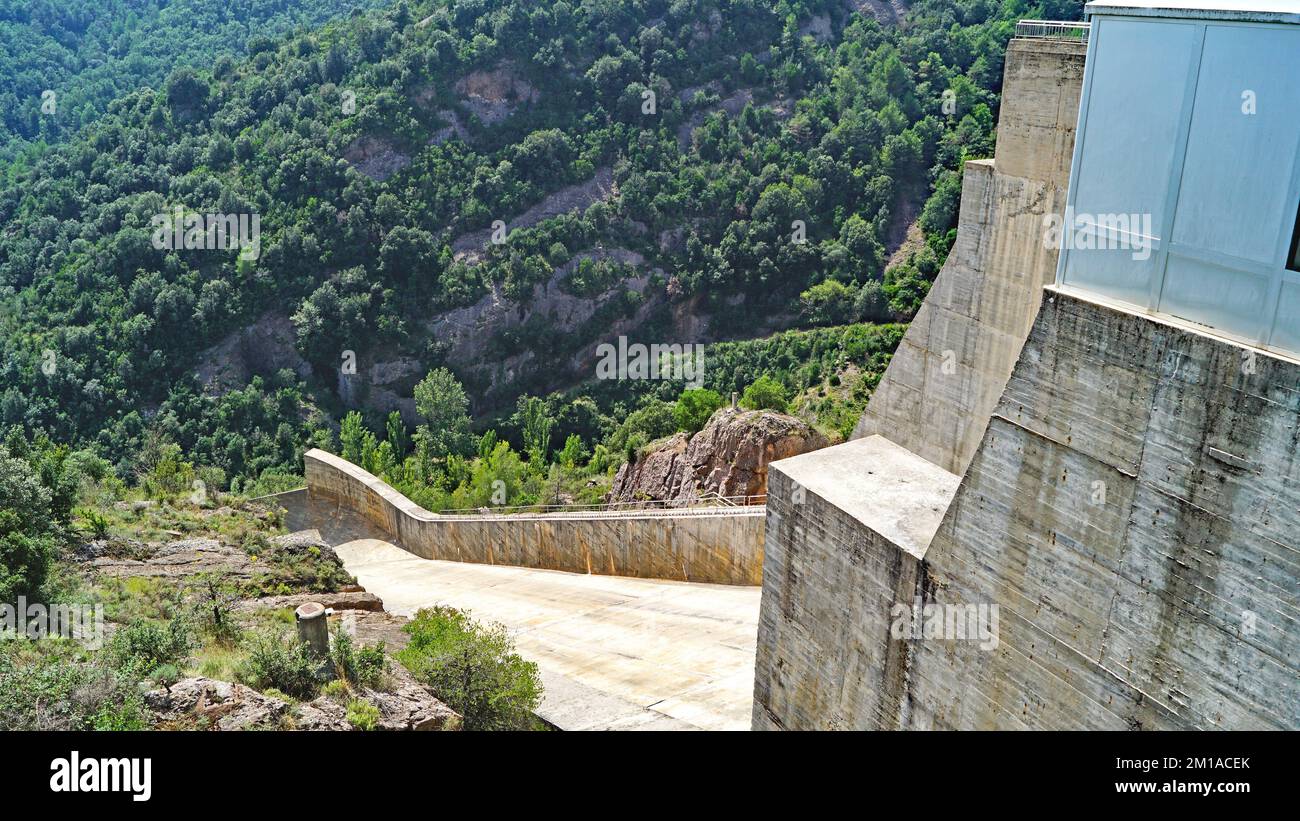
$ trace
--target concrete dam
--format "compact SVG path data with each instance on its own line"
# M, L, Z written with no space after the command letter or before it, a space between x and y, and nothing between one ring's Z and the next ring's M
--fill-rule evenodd
M480 610L520 630L520 650L542 662L552 712L574 728L933 729L1300 729L1300 340L1287 327L1300 313L1300 258L1290 260L1300 242L1300 88L1279 86L1271 60L1281 52L1300 76L1300 19L1263 12L1199 12L1101 0L1088 5L1092 24L1024 24L1007 49L995 158L965 164L956 243L848 442L769 464L766 509L441 517L420 509L371 475L320 450L307 453L306 470L312 500L354 512L401 548L363 540L339 549L351 569L400 613L436 600ZM1225 88L1265 88L1276 104L1256 120L1207 123L1197 117ZM1266 241L1240 248L1216 230L1239 207L1243 175L1264 210L1248 217ZM1196 160L1223 142L1267 159L1262 171ZM1071 212L1092 215L1079 229L1089 242L1049 237L1044 226ZM1163 106L1160 139L1137 139L1145 119L1130 108L1155 99ZM1144 232L1104 218L1107 211L1139 211ZM1125 77L1157 84L1139 94L1125 92ZM1249 276L1251 306L1238 311Z
M1300 68L1300 20L1284 15L1169 9L1094 1L1086 46L1071 28L1010 42L995 160L966 164L957 242L849 443L771 464L753 726L759 729L1298 729L1300 720L1300 352L1283 330L1300 312L1266 304L1250 309L1269 322L1251 324L1224 312L1245 297L1231 277L1271 277L1276 297L1292 286L1286 255L1298 234L1300 123L1278 110L1268 119L1199 119L1224 88L1281 89L1269 61L1284 53L1292 78ZM1045 228L1053 214L1146 210L1151 233L1140 236L1110 220L1081 225L1088 242L1049 241ZM1251 220L1265 241L1246 249L1197 247L1233 219L1242 173L1255 190ZM1227 135L1241 155L1271 151L1279 166L1191 162ZM1147 137L1153 118L1136 110L1158 95L1172 148ZM1149 84L1172 59L1176 81L1135 91L1132 83ZM1186 276L1199 264L1198 302L1186 304ZM1166 152L1179 161L1129 156ZM1284 201L1281 213L1258 207ZM1209 278L1207 258L1223 273Z

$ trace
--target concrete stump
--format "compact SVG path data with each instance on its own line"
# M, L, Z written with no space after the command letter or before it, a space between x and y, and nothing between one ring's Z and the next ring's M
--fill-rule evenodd
M312 657L323 662L329 658L329 638L326 607L318 603L310 602L298 607L295 613L299 639L307 646Z

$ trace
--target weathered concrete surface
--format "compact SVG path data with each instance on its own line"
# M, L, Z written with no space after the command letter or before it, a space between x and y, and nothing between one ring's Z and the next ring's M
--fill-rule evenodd
M521 655L539 664L546 693L538 714L564 729L748 729L751 715L755 635L760 593L759 588L624 578L421 559L390 543L374 539L362 539L335 546L347 569L369 590L381 596L390 612L412 616L418 608L440 604L470 611L478 619L503 623L513 632Z
M952 473L961 474L969 464L1034 318L1042 286L1053 280L1058 254L1043 241L1043 216L1064 209L1086 48L1080 43L1013 40L1007 51L996 161L971 161L965 167L958 233L954 248L894 356L852 436L856 438L879 434Z
M1083 44L1013 40L1008 48L996 160L966 163L956 243L855 430L854 442L819 452L820 459L861 465L901 481L927 461L940 471L911 499L906 484L860 483L852 490L806 476L797 460L774 463L770 468L764 590L755 678L755 728L881 727L906 727L912 709L907 690L912 648L890 636L891 607L912 602L918 589L932 596L925 556L957 482L976 453L1035 316L1043 284L1053 278L1057 254L1043 242L1043 216L1064 207L1085 56ZM869 453L850 450L855 443L883 437L912 459L879 447ZM1000 534L989 531L983 539L997 545Z
M928 558L953 589L986 590L1004 602L1003 647L983 663L989 694L984 703L959 702L947 721L972 726L1004 724L1011 715L1031 726L1182 728L1300 728L1300 390L1300 366L1205 334L1050 291L958 501L970 500L943 525ZM1046 703L1038 694L1068 684L1078 703ZM1004 532L1000 545L980 544L979 532ZM1022 653L1039 663L1011 670Z
M426 511L371 474L332 454L313 449L303 456L309 493L313 499L329 501L356 511L411 552L423 558L613 575L739 585L760 585L762 577L764 510L760 507L654 511L538 514L443 516Z
M768 556L756 677L755 726L792 728L1125 729L1300 728L1300 418L1300 365L1172 324L1080 299L1051 287L1013 376L942 524L921 560L855 523L846 511L811 492L796 509L781 463L773 464ZM993 603L999 605L998 647L988 651L969 641L891 639L889 607L914 599L943 604Z
M896 602L911 602L924 554L957 488L959 479L877 435L772 464L769 476L767 539L769 543L757 647L754 726L760 728L866 729L897 726L892 719L903 707L906 646L889 638L890 609Z
M932 539L917 501L878 481L852 491L816 479L795 459L770 466L765 576L756 664L754 728L1037 729L1300 728L1300 366L1176 324L1090 302L1050 285L1044 307L1036 278L1048 283L1055 255L1042 248L1042 213L1064 201L1065 104L1076 105L1083 58L1078 46L1012 43L996 165L968 163L958 244L854 435L878 434L963 478ZM893 634L894 607L918 601L927 605L997 606L997 642L991 646L948 636L925 639ZM884 452L850 454L845 445L812 455L824 460L857 460L900 481L913 473L907 459ZM889 520L915 522L912 532L882 527ZM1032 117L1024 101L1038 98Z
M811 493L846 513L862 525L916 557L922 557L935 533L961 479L880 436L872 436L835 447L779 461L779 469L790 481L789 503L797 507Z

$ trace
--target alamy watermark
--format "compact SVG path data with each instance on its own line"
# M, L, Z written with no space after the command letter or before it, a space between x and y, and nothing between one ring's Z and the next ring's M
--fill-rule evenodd
M152 246L157 250L241 250L241 257L254 261L260 256L260 214L228 214L187 212L178 205L170 212L159 213L152 217Z
M690 387L702 387L704 374L704 344L652 344L634 343L629 345L626 336L619 336L617 346L611 343L601 343L596 350L599 360L596 366L596 379L649 379L682 380Z
M16 605L0 602L0 638L19 638L38 639L56 637L72 639L83 643L88 649L95 650L103 646L104 636L104 606L101 602L94 605L28 603L26 596L19 596Z
M897 640L938 639L948 641L978 641L981 650L994 651L999 645L999 606L995 603L923 603L919 596L911 603L895 603L891 609L891 636Z
M57 757L52 760L50 766L51 775L49 785L51 792L114 792L131 794L134 802L150 801L152 758L109 758L81 757L79 750L72 750L67 757Z
M1044 243L1048 248L1064 250L1129 250L1133 260L1141 261L1150 258L1152 251L1152 215L1148 213L1116 214L1092 214L1074 211L1072 206L1066 208L1064 216L1053 213L1044 215Z

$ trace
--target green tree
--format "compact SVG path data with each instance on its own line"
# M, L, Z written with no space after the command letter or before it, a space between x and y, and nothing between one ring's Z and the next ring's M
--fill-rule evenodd
M588 453L580 436L571 433L566 439L565 444L558 457L559 462L566 470L572 470L588 459Z
M392 411L386 419L386 439L390 444L395 458L399 461L404 459L410 447L409 438L400 411Z
M0 602L14 603L19 595L32 596L38 593L47 576L56 546L51 525L51 491L44 486L27 461L11 457L7 448L0 444Z
M340 441L342 450L341 457L354 464L360 465L362 461L362 448L366 431L364 421L361 413L357 411L350 411L341 422Z
M673 413L678 429L692 433L701 430L715 411L724 405L723 397L716 391L705 388L686 388L680 395L673 409Z
M431 371L416 386L414 392L417 411L425 420L424 433L435 455L444 456L450 453L463 453L468 443L470 422L468 413L469 401L461 384L447 368L438 368Z
M760 410L769 409L784 413L788 408L788 398L784 387L778 382L766 374L764 374L744 389L740 402L742 407L752 410Z
M674 404L659 400L651 400L637 410L630 413L608 439L609 450L616 453L625 452L630 442L637 442L639 446L659 438L668 436L678 429L674 411Z
M519 420L521 434L530 464L538 470L544 465L550 449L550 441L554 420L549 413L545 401L537 397L523 396L518 399L516 416Z

